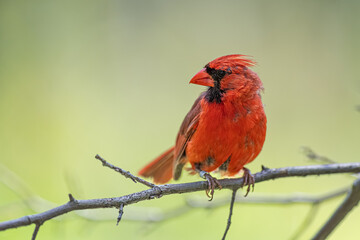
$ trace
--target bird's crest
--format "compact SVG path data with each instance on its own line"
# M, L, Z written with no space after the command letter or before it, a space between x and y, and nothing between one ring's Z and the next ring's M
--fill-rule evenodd
M234 54L232 55L228 55L220 57L210 62L207 66L214 69L221 70L225 70L232 69L238 67L248 67L256 65L256 62L250 59L247 55Z

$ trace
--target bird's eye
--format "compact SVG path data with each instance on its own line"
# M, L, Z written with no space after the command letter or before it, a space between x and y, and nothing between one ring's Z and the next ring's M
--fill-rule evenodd
M218 70L217 69L216 74L219 79L222 79L226 74L226 72L222 70Z
M216 81L220 81L228 72L223 70L219 70L212 68L211 68L208 66L204 67L206 68L206 72Z

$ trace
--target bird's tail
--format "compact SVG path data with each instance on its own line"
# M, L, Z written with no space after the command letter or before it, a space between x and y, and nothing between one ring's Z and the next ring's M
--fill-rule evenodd
M152 177L154 182L157 183L162 184L167 182L170 181L173 176L174 154L174 147L172 147L155 159L140 170L138 174L141 176L146 177Z

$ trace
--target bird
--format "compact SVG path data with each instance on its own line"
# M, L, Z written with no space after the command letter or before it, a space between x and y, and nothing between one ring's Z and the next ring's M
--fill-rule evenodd
M232 54L217 58L207 64L188 83L206 86L207 90L200 94L185 117L181 125L174 145L141 169L138 174L143 177L153 178L153 182L159 184L168 183L171 179L178 180L185 165L190 163L191 167L187 169L192 173L197 173L208 182L207 196L212 200L215 187L222 188L217 178L211 176L210 172L218 172L223 176L233 176L243 171L243 186L248 185L246 196L250 190L250 186L254 187L255 180L249 169L244 166L254 160L261 151L265 140L267 124L267 120L262 101L261 94L264 90L262 82L256 73L249 68L255 66L256 62L246 55Z

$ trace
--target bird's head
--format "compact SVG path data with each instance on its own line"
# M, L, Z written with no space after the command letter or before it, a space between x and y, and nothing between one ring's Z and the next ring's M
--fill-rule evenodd
M210 62L191 79L190 83L206 86L208 86L210 92L214 93L214 98L217 102L221 102L221 97L224 92L233 91L240 91L244 94L255 92L262 88L262 84L257 74L250 70L248 67L255 65L255 62L248 58L244 55L234 54L220 57Z

